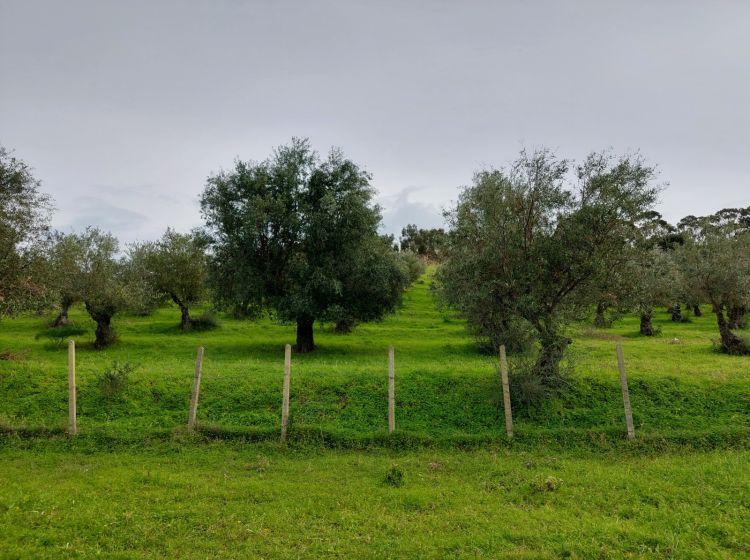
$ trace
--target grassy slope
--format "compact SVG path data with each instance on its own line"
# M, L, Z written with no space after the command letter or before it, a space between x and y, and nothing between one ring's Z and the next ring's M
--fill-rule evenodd
M123 340L106 353L79 347L79 438L0 436L0 558L293 557L424 557L599 558L620 557L737 558L749 556L750 479L747 472L750 407L750 360L714 354L710 342L715 330L710 316L674 326L663 312L657 320L665 332L655 340L635 336L637 321L629 317L607 332L577 326L574 349L576 369L568 395L517 418L515 443L509 448L504 441L495 361L476 353L459 320L446 319L433 308L426 282L410 290L404 310L381 324L364 325L348 337L318 331L319 353L293 357L292 437L303 444L285 448L274 442L253 444L185 437L178 429L186 420L195 346L207 347L199 417L206 434L211 426L276 440L279 422L283 345L294 337L292 327L227 320L218 332L179 334L176 309L160 310L151 318L122 317L116 321ZM25 360L0 362L0 423L13 427L64 428L66 416L65 348L53 349L32 338L43 320L27 317L0 324L0 350L26 351ZM639 440L634 445L625 442L613 338L623 336ZM97 375L115 358L141 364L122 400L106 401L96 386ZM386 347L397 347L397 437L386 438ZM366 445L372 438L398 446L419 442L444 444L414 449L327 450L312 444L317 437L342 445ZM405 486L393 489L382 482L387 469L395 464L405 473ZM473 439L494 442L468 452L451 445ZM77 309L75 320L93 327ZM660 445L669 439L690 445ZM718 447L722 450L696 451L695 447ZM677 335L683 344L668 344Z
M415 285L407 295L403 310L379 324L363 325L346 337L318 328L316 341L321 350L311 355L293 356L292 435L298 438L322 437L347 442L383 437L386 427L387 345L396 345L397 375L397 427L403 437L430 441L489 440L503 436L496 360L477 354L460 321L443 315L433 306L427 280ZM284 343L293 340L293 327L278 325L268 320L257 322L225 320L221 329L212 332L181 334L176 330L177 310L169 307L149 317L120 317L116 322L122 341L112 349L98 353L86 345L94 329L80 308L73 313L74 320L90 327L90 335L78 348L79 428L83 434L107 434L119 439L141 439L151 434L169 432L185 424L196 345L207 347L198 420L204 428L255 433L258 437L275 437L279 422ZM520 441L547 436L557 441L566 438L620 438L624 429L613 338L623 336L637 433L647 438L746 440L750 423L750 359L719 355L711 347L716 328L710 314L687 324L673 324L662 311L655 321L664 334L654 339L637 336L637 319L629 316L605 332L577 326L572 354L576 370L565 398L550 400L541 410L517 411L516 432ZM33 340L43 321L36 317L5 321L0 326L0 351L7 348L27 353L22 361L0 361L0 424L63 429L66 421L66 348L51 348L48 343ZM102 370L115 359L139 364L123 399L109 400L102 396L96 381ZM677 336L682 344L669 344Z

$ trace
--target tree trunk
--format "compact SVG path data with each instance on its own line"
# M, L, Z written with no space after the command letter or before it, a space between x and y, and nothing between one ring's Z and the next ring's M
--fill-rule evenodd
M750 353L750 349L744 344L743 340L732 332L724 315L724 305L714 305L713 309L716 316L721 338L721 350L729 354L736 355L742 355Z
M572 340L554 333L541 333L540 338L541 348L534 366L534 371L544 386L551 387L557 386L561 378L559 365L563 358L565 350Z
M695 304L697 305L693 305L693 313L695 317L700 317L702 316L702 312L700 306L700 305Z
M745 306L738 306L734 305L729 307L727 315L728 315L728 325L730 329L739 329L743 328L746 324L745 318L746 310Z
M605 303L599 302L596 307L596 314L594 322L595 327L600 328L606 328L609 326L606 319L605 313L607 306Z
M52 324L53 327L57 327L62 326L68 323L69 319L68 315L69 309L72 305L73 301L68 298L63 298L61 304L61 308L60 312Z
M654 336L654 330L652 322L652 312L650 311L648 312L642 312L640 316L640 334L647 336Z
M335 327L333 331L339 334L346 334L351 333L355 325L354 321L343 319L341 320L337 321Z
M296 351L300 353L307 353L315 350L313 331L314 319L307 317L297 318L296 345Z
M114 341L115 337L111 325L111 316L102 314L95 317L94 318L97 324L94 346L97 349L105 348L111 345Z
M681 322L682 320L681 305L680 303L676 303L671 307L670 311L671 315L671 320L674 322Z

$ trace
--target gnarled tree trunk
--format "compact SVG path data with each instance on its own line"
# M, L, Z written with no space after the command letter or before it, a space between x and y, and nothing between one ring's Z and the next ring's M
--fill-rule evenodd
M561 378L560 369L560 363L564 356L565 349L571 344L572 340L556 333L547 331L548 332L540 332L540 340L541 346L540 351L534 366L534 372L539 378L542 384L548 387L552 387L557 386Z
M724 314L724 306L720 304L714 304L713 309L717 319L721 340L721 350L729 354L736 355L744 355L750 353L750 348L747 347L742 339L733 333Z
M740 306L734 305L729 307L727 315L728 315L728 325L730 329L740 329L746 327L745 313L746 315L746 306Z
M173 301L177 304L180 309L181 313L181 317L180 328L182 332L189 331L192 327L192 320L189 313L189 307L182 302L175 294L170 294Z
M652 322L652 312L650 311L648 312L642 312L640 316L640 334L647 336L654 336L655 333Z
M314 319L307 317L302 317L297 319L296 342L296 351L300 353L307 353L315 350L313 331Z
M693 313L695 317L700 317L702 316L702 312L700 306L700 305L695 304L697 305L693 305Z
M108 347L115 341L115 335L111 325L112 315L102 314L91 315L97 325L95 333L95 337L94 348L101 349Z
M51 326L56 327L62 326L68 323L69 319L68 314L70 308L74 302L72 298L68 298L64 297L61 302L61 308L60 312L53 322Z
M594 323L595 327L600 328L606 328L611 325L609 325L606 319L605 313L607 308L606 304L602 302L598 302L596 308L596 313Z
M682 322L681 303L675 303L670 309L671 317L672 322Z

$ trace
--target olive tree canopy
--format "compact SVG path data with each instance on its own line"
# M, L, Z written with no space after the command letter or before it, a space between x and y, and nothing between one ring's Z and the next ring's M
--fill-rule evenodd
M481 301L496 317L493 324L521 320L531 326L540 345L534 371L543 385L554 386L559 378L559 363L571 340L562 333L565 322L583 308L594 304L599 292L595 288L608 273L624 266L637 236L636 220L655 203L658 189L653 185L655 169L644 164L638 156L614 157L607 153L592 153L575 170L575 182L571 186L569 176L570 162L558 158L549 150L524 151L509 169L488 169L475 174L473 184L464 189L455 208L447 214L451 228L445 261L439 272L440 289L445 302L461 311L471 311L476 301Z
M383 298L375 308L354 304L358 299L351 297L352 285L362 293L364 281L376 283L392 275L377 273L384 264L377 231L381 220L379 208L372 203L373 192L369 174L337 150L333 150L322 160L305 139L293 139L289 145L277 148L269 159L261 162L237 161L233 170L210 176L200 203L211 241L211 274L217 302L249 309L266 309L275 313L279 319L297 323L297 352L308 352L314 349L313 326L315 321L341 317L351 321L370 320L391 310L394 303Z

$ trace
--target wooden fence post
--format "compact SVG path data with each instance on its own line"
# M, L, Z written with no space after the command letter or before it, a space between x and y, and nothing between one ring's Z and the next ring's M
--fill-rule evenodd
M388 427L389 433L394 432L395 428L395 350L393 346L390 346L388 351L389 361L388 393Z
M197 354L195 370L189 411L188 426L188 431L193 431L196 423L197 409L199 397L204 349L202 346L197 348Z
M503 395L503 400L505 416L506 430L507 436L510 440L513 436L513 428L511 404L508 375L508 371L505 346L501 345L499 349L501 380Z
M68 433L71 435L77 435L77 419L76 396L75 364L76 360L75 353L75 342L70 339L68 346L68 382L69 406Z
M282 416L281 429L281 440L282 442L286 441L288 425L289 413L290 389L291 365L291 345L286 343L285 350L284 375L283 386Z
M628 439L634 439L635 435L632 414L629 392L627 378L624 363L624 359L622 346L619 341L616 346L620 379L625 415Z

